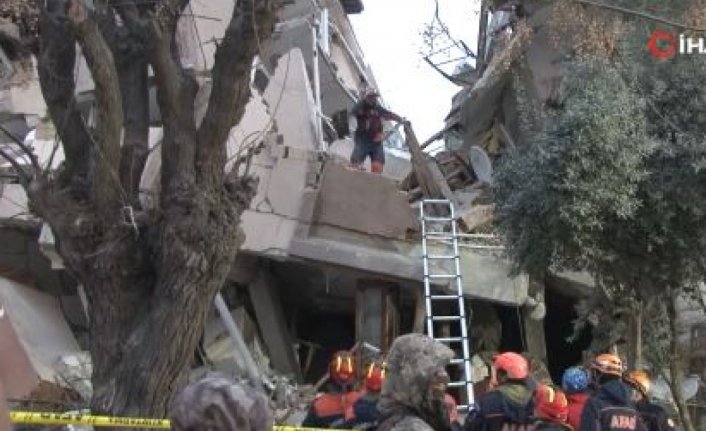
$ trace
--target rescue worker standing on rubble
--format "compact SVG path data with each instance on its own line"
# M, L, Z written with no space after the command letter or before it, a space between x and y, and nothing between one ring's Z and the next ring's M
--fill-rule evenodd
M362 165L367 157L369 156L371 160L371 171L374 173L382 173L385 162L385 156L383 144L384 136L383 120L389 120L399 122L406 122L403 118L381 106L379 102L379 93L373 89L366 89L361 100L355 105L352 112L356 119L357 123L357 127L354 136L354 147L350 159L351 166L357 169L362 169Z
M636 408L648 431L671 431L676 430L676 425L664 408L652 402L649 397L649 391L651 386L651 382L647 373L642 370L636 370L628 372L624 377L624 380L635 389L634 397Z
M566 369L562 377L562 388L566 395L569 402L567 423L576 430L580 429L581 416L585 405L591 394L589 391L589 375L586 369L582 367L571 367Z
M537 388L535 395L535 414L537 421L534 425L534 431L571 431L574 429L567 423L569 408L569 404L566 395L561 391L555 389L550 386L542 385Z
M491 369L491 390L481 395L477 400L476 409L470 412L466 418L465 427L466 431L500 431L509 428L515 430L530 429L533 422L534 411L533 390L530 379L528 362L522 355L512 352L506 352L495 356Z
M579 431L646 431L632 401L632 388L622 381L624 370L622 360L616 355L607 353L598 355L589 364L593 380L597 387L596 392L588 399L583 410Z
M322 428L333 428L344 425L346 411L357 399L361 395L357 392L352 390L356 379L354 359L350 353L345 351L340 351L334 354L329 364L329 383L328 392L318 395L313 402L302 424L303 427Z
M445 369L455 355L449 347L423 334L408 334L399 337L393 342L388 357L386 379L378 406L381 416L377 431L450 431L449 415L445 401L445 393L450 379Z
M363 382L364 388L360 396L346 411L346 420L344 428L349 428L370 430L376 428L379 420L380 414L377 406L384 381L386 372L386 366L385 362L373 362L366 367Z

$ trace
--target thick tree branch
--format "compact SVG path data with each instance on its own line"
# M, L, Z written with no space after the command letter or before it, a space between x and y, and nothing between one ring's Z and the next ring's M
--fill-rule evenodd
M163 199L168 195L167 191L176 183L183 182L178 180L186 180L191 181L194 175L194 158L196 138L196 131L194 119L194 101L198 88L194 79L186 74L178 63L172 51L174 34L174 28L170 20L171 15L168 9L160 9L152 18L152 33L151 62L154 72L157 89L157 96L163 125L164 137L161 150L162 157L161 176L161 186L163 191L160 195Z
M74 71L76 60L75 38L70 23L63 12L62 1L50 1L42 14L40 23L41 49L38 58L38 71L41 88L51 118L56 127L64 149L65 157L64 169L60 177L60 183L71 186L74 195L82 199L88 198L90 160L92 141L85 123L78 109L74 95L75 90Z
M227 159L225 144L230 131L241 119L250 96L250 75L252 62L257 52L260 41L269 37L274 27L276 16L272 2L265 0L245 0L237 3L222 42L216 50L214 66L212 73L213 85L207 110L198 132L198 144L196 160L197 177L200 184L206 187L220 187L223 183L225 166Z
M91 17L83 2L79 0L70 0L68 4L68 15L73 25L77 39L90 69L95 86L97 119L96 168L94 175L93 193L95 202L100 211L117 214L116 210L120 204L120 185L117 178L117 173L120 161L120 149L122 138L122 124L123 116L119 82L118 76L112 53L101 33L95 20Z
M124 112L124 120L125 134L119 171L122 187L127 192L131 205L139 205L139 186L149 151L149 97L148 74L148 63L145 57L137 57L121 64L120 82Z

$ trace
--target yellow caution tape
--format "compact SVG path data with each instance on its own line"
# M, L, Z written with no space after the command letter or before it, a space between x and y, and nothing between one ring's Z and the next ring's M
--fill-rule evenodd
M14 411L10 413L11 422L16 423L42 425L88 425L98 427L119 427L142 428L149 428L170 429L170 421L165 419L135 418L100 416L96 416L78 413L62 413L32 412Z
M170 421L166 419L134 418L121 417L99 416L77 413L25 412L27 411L12 411L10 414L11 422L18 424L51 425L88 425L96 427L116 427L139 428L170 429ZM323 428L311 428L292 426L281 426L277 425L272 427L272 431L349 431L345 430Z

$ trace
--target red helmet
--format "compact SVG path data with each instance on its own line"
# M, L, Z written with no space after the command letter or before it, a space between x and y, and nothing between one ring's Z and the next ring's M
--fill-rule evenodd
M385 374L386 364L383 362L382 364L372 363L367 367L366 372L364 379L364 385L367 390L373 392L377 392L381 391L383 383L385 379Z
M494 357L493 366L496 370L501 370L505 372L510 379L519 380L527 378L529 375L529 365L527 360L522 355L512 352L505 352Z
M602 374L614 375L620 377L623 375L624 370L622 361L619 356L609 353L601 354L595 357L593 361L590 362L589 367L597 371Z
M553 422L566 423L568 416L568 400L563 392L550 386L540 385L535 392L535 414L540 419Z
M329 365L329 375L336 383L343 384L352 384L355 379L355 362L353 357L348 351L340 351L334 354Z

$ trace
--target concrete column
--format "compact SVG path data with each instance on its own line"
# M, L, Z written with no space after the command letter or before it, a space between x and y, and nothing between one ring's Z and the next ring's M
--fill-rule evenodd
M547 359L546 340L544 326L544 315L541 319L537 319L538 316L532 316L532 311L525 306L522 310L522 315L528 352L535 357L546 363ZM543 283L537 280L530 280L529 295L536 298L544 298L545 292L545 287Z
M356 342L368 342L386 352L394 339L399 334L398 296L399 288L396 283L372 279L360 279L358 283L356 294Z
M257 322L264 340L269 352L269 357L276 371L293 376L297 382L302 382L303 378L297 357L295 353L293 341L288 330L276 280L265 268L260 268L259 273L249 286L249 292L255 311Z

